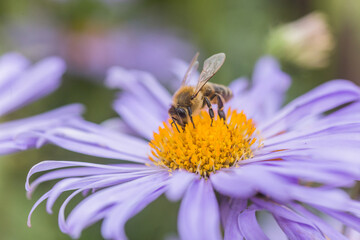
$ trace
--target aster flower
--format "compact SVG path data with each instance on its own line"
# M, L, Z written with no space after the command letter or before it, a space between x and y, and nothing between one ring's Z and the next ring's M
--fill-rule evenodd
M44 161L34 166L28 174L26 189L30 195L40 183L51 180L59 181L36 202L29 215L29 220L35 208L46 199L46 209L51 214L54 203L63 192L72 191L60 207L59 222L60 230L74 238L79 238L83 229L103 219L101 231L105 239L126 239L124 228L126 222L162 194L174 201L182 199L178 217L178 230L181 239L244 239L251 240L268 239L258 221L256 213L269 212L276 223L289 239L347 239L314 212L320 212L360 232L360 202L351 199L344 189L350 188L360 177L358 154L360 119L358 113L360 109L360 89L351 82L343 80L330 81L299 97L280 109L286 91L290 84L290 77L281 71L277 62L268 56L259 60L254 71L252 84L249 88L247 79L237 79L230 85L235 97L227 103L227 123L215 118L212 128L208 115L204 112L194 118L196 129L190 124L180 133L167 122L167 111L171 102L171 95L149 74L139 71L129 71L115 67L110 71L107 81L109 85L123 88L113 106L123 119L112 121L109 128L83 121L73 122L71 126L55 128L45 133L34 132L35 135L69 150L99 157L125 160L131 163L103 164L69 161ZM66 205L81 192L86 197L65 216ZM115 130L125 126L129 127L127 134ZM31 183L30 178L38 173L44 173ZM220 224L225 232L222 237Z
M63 61L56 57L50 57L43 60L32 66L26 58L16 53L9 53L0 57L0 118L9 113L14 111L43 97L54 91L60 84L61 77L65 70L65 65ZM71 105L36 116L32 117L0 124L0 155L27 149L35 146L36 139L30 138L25 141L18 139L19 134L24 134L28 131L36 130L42 132L49 128L58 126L73 118L77 117L82 111L82 105Z

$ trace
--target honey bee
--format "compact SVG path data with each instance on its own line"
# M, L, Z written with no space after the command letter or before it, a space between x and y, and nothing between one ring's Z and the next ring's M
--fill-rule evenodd
M222 66L225 60L225 54L221 53L215 54L204 61L203 69L200 75L196 86L189 86L189 79L192 69L197 68L198 64L197 58L199 54L197 53L192 60L182 81L181 87L176 91L173 97L173 102L168 112L169 116L173 119L171 125L174 124L179 132L177 124L181 126L183 130L190 120L194 127L195 128L192 116L197 114L206 107L208 108L208 112L211 118L211 127L214 119L214 112L212 108L212 104L217 104L218 108L218 116L225 121L225 114L223 110L224 104L232 98L232 93L231 89L223 85L208 82Z

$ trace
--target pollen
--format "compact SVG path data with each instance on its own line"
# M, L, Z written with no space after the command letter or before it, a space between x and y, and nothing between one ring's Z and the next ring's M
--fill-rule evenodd
M219 118L215 118L211 126L211 119L208 113L203 111L198 115L192 117L196 128L191 124L187 124L185 129L179 128L180 132L178 132L175 126L171 126L170 123L163 122L163 126L159 127L158 133L154 133L153 139L150 143L151 151L150 160L156 165L166 168L171 172L175 170L184 170L198 174L202 177L207 178L213 173L224 168L237 167L240 161L253 157L253 150L257 148L259 142L256 137L256 129L252 120L247 118L243 112L238 113L229 109L227 113L227 122Z

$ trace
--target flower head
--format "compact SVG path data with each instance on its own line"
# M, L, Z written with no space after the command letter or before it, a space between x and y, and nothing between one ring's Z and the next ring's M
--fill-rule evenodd
M204 177L208 177L213 173L223 168L227 168L237 166L239 161L253 157L252 149L257 139L254 135L255 127L251 120L246 119L245 113L237 113L229 108L227 117L230 121L226 122L217 117L212 123L210 116L204 111L200 115L194 116L193 120L196 128L192 125L186 125L184 131L176 131L175 127L170 128L168 124L164 122L162 127L159 128L159 133L154 133L154 138L150 142L150 146L152 150L152 157L149 157L154 164L169 169L169 171L178 170L185 170L192 173L196 173Z
M50 57L39 62L35 65L31 66L29 61L21 55L16 53L9 53L0 57L0 117L12 112L45 96L54 91L60 85L61 77L65 70L65 63L59 57ZM29 131L39 131L44 132L46 129L61 125L72 118L78 117L82 111L82 106L78 105L70 105L53 111L29 118L18 120L0 124L0 155L30 148L35 146L37 139L31 138L23 138L20 140L19 136Z
M102 236L109 239L126 239L124 228L126 222L163 193L171 200L182 200L178 217L178 229L181 239L222 239L220 224L224 227L224 239L268 239L258 222L256 213L269 212L277 224L291 240L300 236L304 239L347 239L311 210L317 210L359 231L360 202L351 199L342 188L350 188L359 178L358 143L360 99L360 89L349 81L335 80L324 84L296 99L280 110L284 94L290 83L288 75L282 72L274 59L267 57L260 60L255 69L252 88L247 88L247 80L239 79L230 84L235 97L227 103L227 122L216 119L212 127L208 114L202 113L194 117L195 129L188 124L183 132L178 132L167 123L167 112L172 96L147 73L113 68L108 79L113 86L121 86L124 90L115 102L114 107L123 118L101 126L81 120L72 122L71 126L54 128L41 135L44 139L69 150L100 157L126 160L133 163L103 164L63 161L47 161L39 163L30 170L26 186L29 196L41 182L57 179L57 183L36 202L31 212L43 201L47 200L47 210L51 213L53 204L64 191L73 191L60 207L59 222L60 230L75 238L79 237L84 228L102 219ZM81 192L87 196L65 217L65 209L70 200ZM47 171L31 183L29 179L33 174ZM114 131L125 126L129 127L126 133Z

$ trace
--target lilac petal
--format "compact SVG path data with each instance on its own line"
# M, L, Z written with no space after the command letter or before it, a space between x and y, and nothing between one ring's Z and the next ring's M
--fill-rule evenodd
M144 174L151 174L157 170L144 165L132 164L122 164L117 166L111 165L105 165L106 168L100 165L95 165L91 167L79 167L80 163L76 164L76 162L71 162L77 167L73 168L69 168L61 169L53 171L46 173L39 177L30 184L29 183L29 179L31 175L38 171L32 168L27 179L26 184L27 195L30 199L32 193L38 185L46 181L62 178L77 177L93 176L93 177L106 174L110 176L110 174L122 174L131 172L139 175ZM35 166L38 167L42 164L50 164L55 162L53 161L46 161L40 163Z
M46 206L48 212L50 213L52 212L52 208L55 202L62 193L69 190L84 189L90 189L90 185L92 189L108 187L116 185L142 177L150 175L149 173L143 172L128 172L130 173L112 174L103 174L99 175L80 178L68 178L60 181L52 187Z
M134 177L128 178L127 174L121 174L121 175L111 178L103 178L90 184L88 184L72 193L64 202L61 206L59 212L59 226L62 232L67 233L68 233L68 226L66 222L65 221L65 209L68 203L78 194L84 191L91 189L101 188L105 186L106 187L113 185L117 185L118 181L124 182L135 178ZM106 213L106 212L111 210L111 206L104 208L97 212L91 219L87 219L86 226L83 227L89 226L94 223L105 217ZM78 234L80 235L80 231Z
M46 130L62 123L70 122L74 119L78 119L84 111L83 105L79 104L72 104L70 105L64 106L51 111L27 118L12 121L0 124L0 141L5 139L12 138L17 135L21 133L26 132L33 130Z
M307 127L306 129L300 129L294 130L278 135L265 139L263 143L267 147L278 144L282 144L286 143L291 140L306 140L313 137L325 137L333 135L348 134L356 132L360 132L360 121L352 120L342 120L344 121L339 120L335 122L329 122L325 123L318 119L318 123L322 123L314 126Z
M77 129L77 126L73 127L59 127L46 132L45 134L39 134L43 139L51 142L68 150L85 154L102 157L126 160L135 162L146 163L150 161L147 156L149 147L145 141L128 135L119 133L115 134L110 134L107 129L103 128L103 131L98 131L102 128L93 128L91 123L85 121L81 121L83 128L89 128L87 129ZM95 130L92 132L88 131L88 129Z
M89 184L85 183L82 187L74 192L68 197L66 199L62 205L61 206L59 212L59 226L62 232L67 233L68 233L68 227L65 221L65 209L67 205L71 200L73 198L78 194L86 190L99 188L106 187L113 185L115 185L119 182L127 181L135 178L133 177L135 176L126 176L129 174L122 174L117 176L109 178L99 178L99 181L95 181L91 183L89 181ZM106 210L111 210L109 209L102 209L102 210L96 213L92 218L87 221L88 226L96 222L105 216ZM79 185L75 187L79 187L82 185Z
M158 104L166 109L171 102L171 96L167 90L150 74L146 72L133 70L126 70L122 68L118 67L113 67L108 71L108 75L106 81L107 85L112 88L119 88L128 91L132 93L139 99L143 99L144 96L147 96L147 100L153 99L157 101L157 105Z
M312 182L323 183L329 186L352 186L354 182L354 179L359 178L360 174L360 170L346 164L339 166L339 164L330 162L325 165L325 167L323 163L318 163L306 162L299 160L301 161L276 161L266 166L270 172L289 178L297 179L301 179L303 181Z
M169 200L173 201L177 201L181 199L188 187L197 176L195 174L187 172L188 171L175 171L169 181L168 188L166 192L166 196Z
M112 239L127 239L124 228L127 221L132 217L138 213L143 209L149 204L156 199L165 191L164 186L164 182L154 185L149 188L138 193L131 197L131 201L126 201L120 204L115 207L107 214L105 219L102 225L102 233L105 238Z
M334 211L330 209L321 207L315 207L317 208L321 211L330 216L340 221L345 224L345 225L350 227L359 232L360 232L360 217L355 216L345 212L339 211Z
M65 70L65 65L64 61L59 58L55 57L51 57L41 61L25 72L20 75L17 79L12 82L11 86L7 87L5 92L2 92L1 96L0 105L0 115L4 115L32 102L52 92L58 87L60 83L60 79Z
M304 187L293 187L291 190L291 194L293 198L300 202L306 203L312 206L319 207L323 207L331 209L337 211L345 211L352 212L356 214L360 214L360 203L356 201L350 199L348 195L345 191L338 189L327 189Z
M330 114L323 119L330 119L334 121L338 120L345 119L349 118L353 120L358 120L358 123L360 120L360 102L355 102L338 110Z
M121 93L118 98L114 103L113 107L127 124L130 127L141 136L151 140L153 131L155 131L160 124L168 118L167 112L171 102L171 96L166 89L157 82L153 76L145 72L132 70L130 71L117 67L115 67L111 69L110 68L107 79L107 83L109 87L114 87L123 89L126 92ZM142 115L142 119L138 117ZM148 103L145 106L144 103Z
M30 211L28 215L27 222L27 226L29 227L33 226L31 224L31 219L32 215L35 210L41 203L47 199L50 193L50 191L46 193L39 198L33 206Z
M184 240L197 239L204 239L208 240L215 239L222 239L219 226L220 223L219 218L219 207L213 190L210 181L203 179L193 181L193 182L189 187L182 201L179 212L178 221L178 229L180 237Z
M232 172L221 172L219 171L211 176L210 179L212 183L212 184L216 190L217 191L226 196L232 196L230 197L245 199L250 197L256 194L257 190L253 187L252 179L245 177L247 176L236 175ZM236 186L238 187L233 187Z
M228 103L233 109L243 110L247 115L247 116L255 120L255 122L262 122L272 116L279 109L283 102L285 95L285 93L289 86L291 81L289 76L286 73L282 72L278 63L274 58L268 57L264 57L259 60L255 68L253 79L254 83L252 88L246 92L243 93L239 96L235 96L233 100Z
M151 105L146 105L138 99L133 97L128 94L124 93L121 98L115 101L113 105L114 109L131 128L133 130L141 136L147 139L153 139L153 132L157 130L161 123L167 119L167 111L163 109L161 116L157 114L151 109ZM138 117L141 116L141 118Z
M151 169L145 165L131 164L127 165L122 163L121 166L107 165L113 167L108 169L107 168L89 167L84 167L68 168L56 170L46 173L35 180L31 183L30 189L33 189L43 182L61 178L73 177L92 176L102 174L120 173L124 173L132 171L143 171ZM44 161L40 163L42 164L46 162L50 162L54 163L55 161L48 161ZM57 163L62 161L56 161ZM35 165L38 166L39 164Z
M269 240L269 239L265 234L259 225L255 214L257 210L256 208L252 207L248 208L250 209L246 209L242 212L240 214L238 217L238 225L241 232L246 240Z
M289 191L287 191L288 185L284 180L284 179L277 175L267 171L266 167L260 166L251 165L247 165L237 169L231 169L233 170L219 172L211 176L211 181L215 189L222 194L237 198L245 199L250 197L259 192L277 199L282 201L286 201L290 199Z
M253 80L254 84L257 85L269 85L273 87L277 86L280 91L285 91L290 87L291 81L289 75L281 71L281 67L278 61L274 58L270 56L267 56L260 58L257 62L254 69Z
M240 78L236 79L230 83L229 88L231 89L234 96L233 98L235 99L236 97L241 96L242 93L248 88L249 82L247 78Z
M49 172L41 176L35 180L29 186L29 182L26 183L27 187L26 187L28 192L27 193L28 198L31 198L31 196L33 192L37 187L40 184L47 181L63 178L78 177L93 176L102 174L113 173L117 173L119 172L115 169L111 169L111 170L107 169L87 168L73 168L69 169L62 169L54 171Z
M144 165L130 164L113 165L103 164L99 164L83 162L67 161L43 161L33 166L30 170L27 176L25 187L27 191L31 191L33 184L30 185L30 179L34 174L42 172L47 171L64 168L73 167L77 167L73 169L78 169L79 173L78 177L82 175L80 170L85 168L87 169L99 169L99 171L103 171L104 173L113 171L117 171L118 173L127 172L140 171L144 169L152 169ZM66 177L63 175L59 175L55 171L54 176L55 178L50 179L56 179L57 176L62 177ZM59 172L61 173L68 174L68 172ZM84 168L79 168L83 166ZM66 169L69 170L71 169Z
M39 138L38 136L32 136L34 135L29 133L34 131L43 132L58 126L65 125L74 120L79 119L81 114L83 111L83 106L79 104L73 104L52 111L28 118L22 119L0 124L0 154L7 154L21 150L25 150L36 146L36 143Z
M319 228L328 239L333 239L346 240L347 238L340 233L331 226L329 225L322 219L309 211L302 206L298 204L291 204L291 207L298 212L308 220L309 220Z
M297 122L306 117L307 118L320 114L337 107L343 104L358 100L360 97L360 91L358 87L349 81L341 80L333 80L333 81L325 83L304 95L294 100L285 107L273 118L269 121L258 127L262 132L262 137L268 137L280 132L285 131L296 124Z
M353 147L344 147L340 149L338 148L334 148L325 146L323 147L318 147L317 149L307 148L293 150L294 153L296 150L300 151L296 153L296 155L304 159L308 158L308 160L315 160L325 162L338 162L355 165L359 165L358 159L357 157L360 153L360 149L357 149Z
M296 222L290 221L287 219L275 217L276 221L287 236L290 239L299 240L318 239L327 240L320 230L315 229L310 227L307 225L300 224Z
M18 76L24 71L29 64L29 62L26 58L19 54L15 53L9 53L0 57L0 93L4 91L5 87L6 87Z
M309 220L297 214L289 208L285 206L262 200L263 199L253 199L254 202L259 206L271 212L281 228L285 233L289 239L297 239L301 240L301 239L305 240L310 239L320 239L327 240L323 234L316 225L312 224Z
M131 199L141 192L149 189L153 186L161 183L165 184L168 177L167 174L160 173L158 174L154 174L141 178L119 185L109 188L101 190L90 196L85 199L76 206L71 212L68 217L66 221L66 232L70 235L75 238L79 237L83 229L88 226L89 220L100 211L105 208L113 205L123 203L127 201L132 201Z
M114 132L119 132L130 135L135 135L136 133L129 128L123 120L118 117L114 117L116 118L111 118L107 120L106 120L100 124L101 126Z
M0 156L3 155L9 154L18 151L26 150L27 148L27 146L17 144L14 142L10 140L8 140L4 142L0 142Z
M223 196L221 199L220 209L221 213L222 224L224 228L224 240L241 239L245 238L244 237L239 228L238 221L238 217L241 212L246 208L247 204L247 200L245 200L229 198Z

